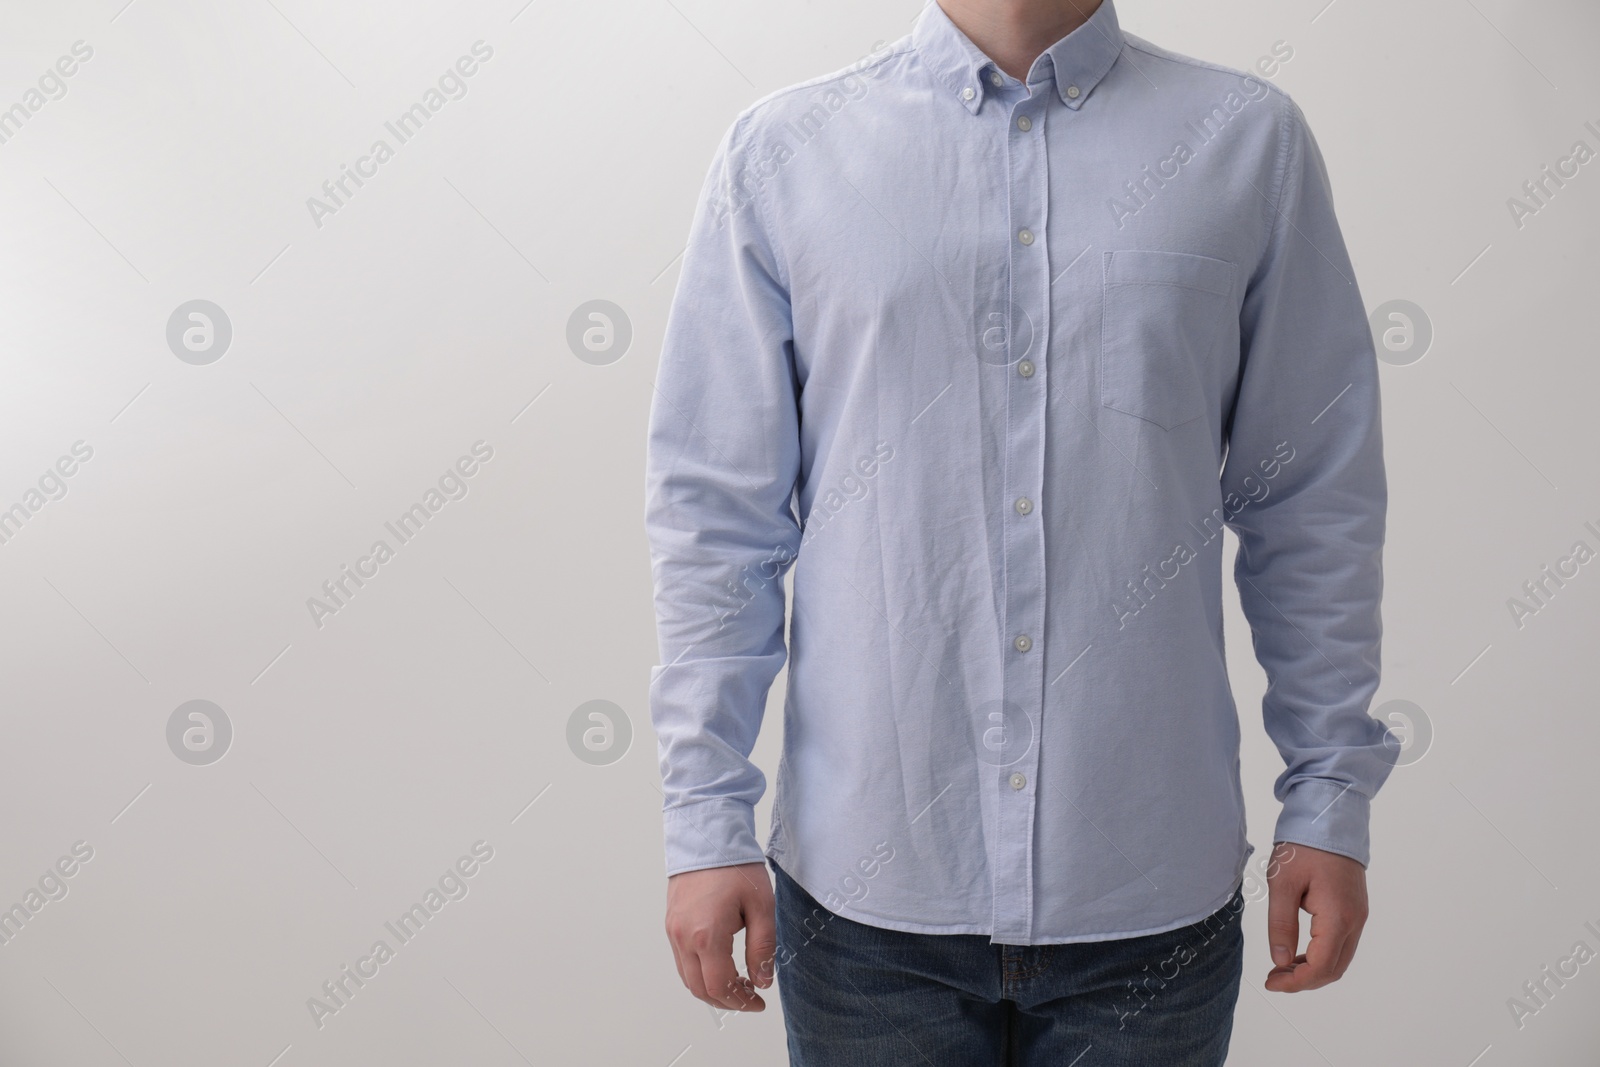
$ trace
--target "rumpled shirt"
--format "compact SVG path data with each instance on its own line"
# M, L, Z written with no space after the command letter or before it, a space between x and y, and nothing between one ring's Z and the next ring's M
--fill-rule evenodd
M664 336L648 431L646 513L661 661L650 673L650 710L660 756L667 874L772 859L837 915L898 931L981 934L1003 944L1064 943L1151 934L1196 922L1229 901L1250 856L1239 767L1239 723L1224 660L1222 530L1238 535L1233 574L1267 683L1262 721L1284 760L1274 838L1369 861L1369 807L1398 751L1368 708L1378 683L1385 499L1376 354L1318 146L1297 103L1262 78L1179 55L1122 31L1110 1L1038 57L1024 82L1002 72L931 2L906 36L847 68L768 94L739 113L718 144L696 208ZM767 845L756 838L754 811L767 779L750 760L772 683L787 662L782 749ZM787 640L785 578L793 578Z

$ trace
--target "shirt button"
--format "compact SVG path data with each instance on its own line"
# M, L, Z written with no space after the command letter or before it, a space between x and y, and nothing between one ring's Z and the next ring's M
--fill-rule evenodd
M1077 99L1081 94L1080 88L1075 85L1069 85L1067 89L1067 96L1072 99Z
M1025 378L1029 378L1033 375L1035 367L1031 361L1024 359L1018 363L1018 373Z
M963 100L972 100L976 94L974 89L970 87L965 87L961 92L961 96Z
M1031 120L1028 116L1024 115L1017 118L1017 127L1023 131L1027 131L1031 129Z
M1030 650L1032 646L1032 642L1030 637L1026 635L1018 635L1014 641L1014 645L1019 652L1026 652Z
M1026 786L1027 782L1026 776L1019 772L1011 774L1009 779L1009 783L1014 790L1021 790Z
M997 72L991 71L989 76L992 85L999 87L1002 83L1002 76Z
M1019 231L1018 236L1021 243L1025 245L1031 245L1034 239L1034 235L1031 230L1025 228Z
M1022 515L1027 515L1031 513L1033 509L1033 503L1026 497L1019 497L1015 503L1015 508L1018 513Z

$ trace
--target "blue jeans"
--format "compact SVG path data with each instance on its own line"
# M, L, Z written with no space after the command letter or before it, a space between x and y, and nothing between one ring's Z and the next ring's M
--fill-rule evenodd
M1242 971L1242 888L1214 915L1167 933L1106 941L1036 946L995 945L981 935L908 933L865 925L830 912L768 858L774 872L778 936L776 979L786 1023L791 1067L1046 1067L1220 1067L1225 1061Z

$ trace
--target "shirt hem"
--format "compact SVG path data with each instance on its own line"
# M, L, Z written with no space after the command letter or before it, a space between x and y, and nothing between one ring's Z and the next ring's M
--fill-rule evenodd
M1023 945L1054 945L1117 940L1161 934L1195 924L1218 911L1240 891L1243 881L1242 861L1240 874L1235 877L1230 888L1213 903L1191 915L1155 926L1122 932L1074 934L1056 937L1040 937L1021 942L993 940L992 926L973 924L953 924L943 925L912 922L880 916L849 905L836 908L825 903L823 897L788 862L783 850L769 847L765 853L768 858L777 862L790 877L832 914L866 925L898 932L920 934L967 934L989 937L994 944Z

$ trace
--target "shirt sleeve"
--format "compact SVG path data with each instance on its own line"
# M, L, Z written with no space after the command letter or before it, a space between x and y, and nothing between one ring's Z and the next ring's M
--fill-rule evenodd
M1367 713L1379 681L1381 568L1387 493L1382 454L1378 367L1368 322L1334 210L1331 187L1319 148L1296 103L1285 96L1276 189L1258 189L1273 220L1268 245L1249 282L1241 310L1241 365L1221 479L1225 513L1239 540L1235 576L1257 656L1269 681L1262 706L1265 727L1287 765L1273 791L1282 808L1273 840L1298 843L1369 862L1369 803L1392 769L1398 750L1385 741L1387 729Z
M646 529L650 546L661 664L650 671L650 709L660 760L667 874L765 860L754 831L754 805L765 792L765 776L749 759L762 721L768 690L786 659L784 573L799 551L801 532L792 502L800 464L799 421L789 296L759 197L764 173L743 147L741 115L719 143L695 211L677 288L668 314L649 419L646 472Z

